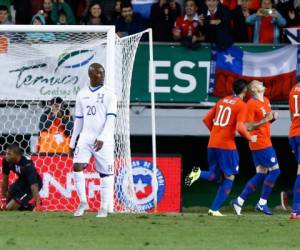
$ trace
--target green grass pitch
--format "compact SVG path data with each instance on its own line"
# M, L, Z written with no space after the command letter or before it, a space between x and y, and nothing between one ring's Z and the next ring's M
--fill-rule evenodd
M94 213L89 213L80 218L74 218L71 213L13 212L0 212L0 250L16 249L29 250L74 250L78 249L87 250L111 250L118 249L122 250L149 249L183 250L196 249L220 249L224 250L243 249L300 249L300 221L290 221L287 214L280 213L269 217L257 213L247 212L242 218L229 214L222 218L209 217L203 213L161 214L116 214L104 219L96 219Z

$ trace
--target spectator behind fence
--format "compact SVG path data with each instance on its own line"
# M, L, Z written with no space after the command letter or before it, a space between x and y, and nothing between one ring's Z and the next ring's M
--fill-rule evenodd
M57 0L52 3L52 8L50 13L50 17L53 24L65 24L72 25L76 24L76 20L73 12L69 5L63 0Z
M181 41L183 45L184 45L192 49L195 49L199 47L201 41L204 41L205 37L203 35L201 26L201 22L199 21L199 17L197 13L198 9L197 5L195 0L187 0L185 4L185 14L186 15L177 17L173 31L173 37L175 41Z
M179 16L181 15L181 5L175 0L168 0L169 7L170 11L170 15L177 17L175 19Z
M58 13L58 20L56 24L59 25L68 25L67 19L67 15L64 10L60 10Z
M154 41L172 41L172 29L174 25L176 18L179 16L177 10L176 1L162 0L159 1L159 2L152 5L150 19L151 26L153 30L153 37ZM171 9L169 2L175 3L175 8Z
M251 15L246 18L246 22L254 26L253 43L279 43L280 33L280 28L286 25L286 21L277 10L273 8L272 0L262 0L261 7L257 12Z
M48 42L55 40L55 36L53 33L49 32L26 32L26 40L31 43ZM36 14L38 15L33 16L31 23L33 25L46 25L46 23L44 15L43 14L42 15L43 11L40 11L41 14Z
M223 50L229 47L233 44L233 40L231 32L231 16L229 10L218 1L220 0L206 0L205 2L207 7L207 11L203 13L204 17L204 28L206 41L215 44L217 48Z
M7 6L4 5L0 5L0 23L1 25L8 24L12 24L12 23L9 19L9 14Z
M121 17L121 8L122 0L116 0L115 3L113 10L111 11L110 18L110 22L111 24L115 24L117 20L119 20Z
M241 4L236 7L232 12L233 30L234 41L236 42L243 43L247 43L252 42L253 38L253 30L252 26L248 25L246 22L246 18L255 12L253 11L255 10L250 10L249 8L251 0L240 0Z
M7 7L8 15L8 20L14 22L14 20L12 18L12 14L11 12L13 8L13 0L0 0L0 4L1 6L5 6Z
M73 119L69 111L65 105L62 98L58 97L54 97L50 102L52 108L47 108L41 116L39 124L40 133L37 146L37 152L44 153L68 153L69 151L70 136L73 128Z
M141 15L138 13L134 13L133 10L132 4L129 2L123 2L121 6L121 17L116 23L116 31L119 37L122 37L134 34L143 31L145 28L145 22Z
M292 27L299 26L300 28L300 0L296 0L294 1L289 1L287 4L287 11L286 15L287 25L288 27Z
M105 14L101 4L97 1L92 1L88 7L87 11L83 18L81 22L81 24L90 25L104 25L108 24L107 18Z
M42 9L37 13L43 15L45 19L45 24L50 25L54 24L51 18L51 15L53 4L52 0L44 0L43 2Z

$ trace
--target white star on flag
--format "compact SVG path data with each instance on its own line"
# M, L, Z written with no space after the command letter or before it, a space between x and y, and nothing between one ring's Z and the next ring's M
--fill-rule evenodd
M228 55L224 55L225 59L225 62L227 62L231 64L233 64L233 60L236 59L232 56L231 56L230 52Z
M138 181L135 185L135 191L136 193L139 192L145 193L145 187L148 185L143 183L141 178L140 177Z

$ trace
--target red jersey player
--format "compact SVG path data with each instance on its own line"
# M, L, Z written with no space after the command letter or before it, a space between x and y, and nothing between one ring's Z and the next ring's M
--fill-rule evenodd
M289 97L289 104L291 119L291 124L289 134L289 142L298 163L297 177L294 186L294 192L293 190L294 197L293 204L293 208L292 212L290 216L291 219L300 219L300 109L299 111L300 105L300 83L298 83L291 89Z
M278 114L272 111L268 98L264 97L265 89L262 82L255 80L248 85L249 92L252 96L247 103L248 112L247 119L247 127L251 134L257 136L257 141L248 143L252 153L253 160L256 168L256 175L251 178L238 198L232 201L232 205L237 215L241 215L241 211L245 201L256 189L259 186L263 185L260 199L256 206L256 210L268 215L273 215L267 204L267 200L280 173L280 171L275 151L272 145L270 134L270 123L274 121L278 118Z
M247 109L243 99L247 91L247 81L240 79L234 82L233 89L234 94L219 100L216 104L207 114L204 118L203 121L210 131L210 137L208 147L208 157L209 171L201 171L199 167L195 167L191 173L186 178L185 183L189 186L199 178L211 181L218 181L221 173L225 177L209 210L208 214L214 216L222 216L219 210L231 191L232 185L234 180L234 176L238 173L239 167L239 158L235 143L235 134L237 130L241 135L249 140L255 141L256 137L249 134L244 123L246 118Z

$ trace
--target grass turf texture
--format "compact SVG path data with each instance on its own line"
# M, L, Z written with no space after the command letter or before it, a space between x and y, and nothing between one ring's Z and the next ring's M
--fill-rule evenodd
M238 217L231 214L222 218L208 217L202 209L200 213L166 214L116 214L104 219L96 219L94 213L89 213L80 218L75 218L69 213L6 212L0 212L0 249L44 250L53 249L57 250L61 249L68 250L83 249L87 250L92 249L110 250L117 249L127 250L144 249L180 249L184 250L191 249L261 249L299 249L300 237L296 237L300 229L300 221L290 221L286 212L269 217L253 212L246 212L243 217Z

